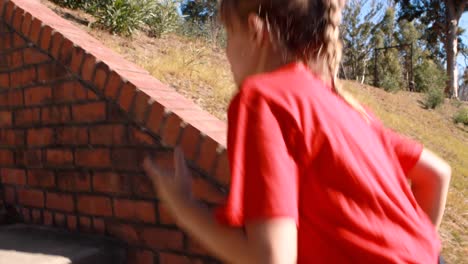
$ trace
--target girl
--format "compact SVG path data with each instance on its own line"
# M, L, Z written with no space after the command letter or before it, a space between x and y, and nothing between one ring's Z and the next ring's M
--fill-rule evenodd
M215 217L196 204L189 195L190 175L180 150L175 151L175 173L158 168L150 159L145 160L144 167L181 228L200 240L202 244L222 260L235 263L437 263L440 245L436 230L442 219L451 172L450 166L420 144L387 129L355 100L341 89L337 76L341 53L339 27L344 0L222 0L220 6L220 13L228 35L227 54L238 90L230 105L228 115L228 150L232 177L230 193L226 204L216 211Z

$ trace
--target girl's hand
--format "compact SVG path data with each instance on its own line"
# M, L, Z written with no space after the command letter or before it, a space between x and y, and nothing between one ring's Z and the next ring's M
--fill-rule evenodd
M191 188L192 182L192 178L183 153L179 147L176 147L174 154L174 161L175 169L164 168L155 164L148 156L144 161L143 166L145 171L152 181L155 189L163 201L166 202L169 210L173 211L174 214L177 214L177 209L180 208L181 203L185 204L192 201L192 193Z

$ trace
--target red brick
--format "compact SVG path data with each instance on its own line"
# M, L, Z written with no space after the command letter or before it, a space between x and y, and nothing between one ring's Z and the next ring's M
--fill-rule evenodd
M2 183L7 184L24 185L26 182L26 174L24 170L20 169L14 169L2 168L4 169L0 169L0 171Z
M74 120L80 122L95 122L102 121L106 119L106 107L105 102L94 102L96 103L92 103L77 105L73 105L72 109L73 115Z
M163 253L163 252L159 254L159 264L191 264L192 262L189 258L185 256L168 253Z
M36 86L38 87L33 87L25 90L24 95L25 93L25 104L28 105L32 105L50 102L50 101L52 97L52 91L51 87L47 86Z
M17 191L19 204L28 206L39 207L41 208L44 207L44 195L42 191L36 190L20 189Z
M132 221L140 221L149 223L153 223L156 221L155 212L155 207L153 203L144 201L139 201L120 199L114 199L114 211L116 217Z
M130 129L129 137L130 135L130 142L131 144L146 145L154 145L158 144L157 140L155 139L147 133L144 132L134 127Z
M146 127L151 131L154 133L159 134L159 132L165 113L165 109L161 104L157 102L153 102L151 106L147 122L146 123Z
M46 195L46 208L51 209L59 210L69 212L73 212L74 210L74 203L73 198L71 195L67 194L55 193L47 192Z
M200 146L201 140L201 135L199 130L190 125L187 125L183 130L180 145L184 153L186 158L189 160L194 160L196 157L197 151Z
M110 154L109 149L97 148L93 149L80 149L76 151L76 165L80 166L95 167L103 168L104 167L108 167L111 165Z
M93 218L93 230L96 232L100 234L104 234L106 230L106 228L104 220L100 218Z
M214 165L217 155L218 143L209 137L204 137L203 141L201 145L199 157L197 162L200 167L200 168L209 173L213 170Z
M38 43L39 38L41 29L42 27L42 21L36 18L33 18L31 25L31 29L29 35L30 40L34 43Z
M13 17L13 13L16 6L15 5L12 1L10 1L6 3L6 5L4 13L4 21L9 24L11 23Z
M93 82L95 87L101 90L104 90L109 72L109 68L105 63L101 62L97 64L95 72L94 80Z
M8 204L16 204L16 192L14 187L3 186L5 201Z
M21 28L21 32L23 35L28 36L31 27L32 17L30 13L25 13L22 24Z
M53 165L61 165L65 166L69 165L73 165L73 153L71 150L65 149L50 149L46 150L46 159L48 164Z
M22 208L22 210L21 211L24 222L28 224L31 222L31 213L29 209L27 208Z
M23 66L23 51L21 50L19 50L12 53L8 56L9 64L10 67L13 68L18 68Z
M53 144L54 138L53 139L54 133L52 132L54 132L52 128L41 128L37 129L29 129L27 132L27 144L30 146L44 146L48 145Z
M23 104L23 91L21 90L11 90L6 93L2 94L0 94L0 104L3 106L11 106L13 107L18 106L22 106Z
M82 191L90 191L91 185L90 180L90 176L89 174L85 172L80 172L72 171L70 172L58 172L57 175L57 183L60 190L67 191L79 192Z
M66 216L64 214L60 213L54 213L54 222L56 227L66 227Z
M23 21L24 10L21 10L23 9L17 7L14 11L13 18L12 26L17 30L21 29L22 19Z
M112 207L110 199L105 197L98 196L84 195L80 195L82 196L78 196L78 210L80 213L98 216L112 216Z
M76 74L79 74L85 53L85 52L82 48L78 47L74 47L72 50L71 57L70 69Z
M95 70L97 61L94 55L88 54L86 54L85 57L81 71L81 76L83 79L83 80L91 82L93 77L94 71Z
M54 173L51 171L40 169L30 169L32 170L28 170L28 185L35 187L37 187L50 188L55 186L55 180Z
M196 240L192 238L189 238L188 241L188 249L190 253L194 253L195 254L209 256L210 254L204 247L200 245L200 243Z
M150 179L145 175L134 175L131 179L133 183L132 185L133 193L135 196L143 198L149 198L153 199L157 197L153 188L153 185Z
M45 54L39 51L34 48L28 48L23 50L24 62L27 65L32 64L36 64L45 62L50 60L50 58Z
M0 111L0 126L5 127L10 126L12 125L12 121L11 116L12 118L12 113L9 111Z
M59 64L55 62L48 64L38 65L36 66L37 70L37 81L42 82L46 82L60 78L64 78L68 76L69 76L69 74L64 67Z
M225 202L225 198L221 191L217 189L211 184L204 179L200 177L193 177L192 186L192 191L194 196L198 199L217 204L221 204Z
M171 230L160 228L145 228L141 234L141 238L145 244L155 250L167 249L176 250L182 250L183 246L183 237L180 231Z
M64 39L62 43L62 45L60 49L60 52L58 60L64 65L69 66L72 60L72 54L74 50L74 44L68 39Z
M105 96L112 99L115 99L118 94L119 88L122 86L123 82L121 77L116 72L112 71L109 76L109 79L105 89Z
M12 151L3 149L0 149L0 166L3 165L12 165L14 164L13 153Z
M110 223L106 223L108 233L112 236L121 240L125 241L130 244L135 244L139 243L138 233L136 229L132 226L131 225L115 223L109 222Z
M179 116L178 116L174 114L170 114L167 118L163 127L161 135L162 139L162 143L166 145L167 146L175 146L179 137L179 135L181 131L182 121Z
M39 47L43 49L44 50L48 50L50 46L51 42L51 38L53 29L50 26L46 25L42 27L42 28L40 36Z
M51 39L51 43L49 51L52 56L53 57L57 59L59 56L60 50L62 43L63 39L63 35L61 33L54 31Z
M143 155L144 155L141 150L139 150L131 148L121 148L117 149L113 149L112 152L112 162L114 167L119 169L132 170L140 171L141 169L141 165L143 161Z
M126 142L125 137L125 126L121 125L99 125L90 128L90 143L98 145L112 145L123 144Z
M127 122L127 117L125 113L116 105L112 104L108 104L108 115L107 120L108 122L125 123Z
M79 223L80 231L89 232L92 230L91 227L91 219L88 217L79 217Z
M158 205L159 217L159 222L160 224L169 225L175 225L176 223L176 222L173 217L169 211L163 203L159 203Z
M230 176L230 169L228 155L226 149L222 154L218 155L218 158L214 175L216 180L220 183L225 186L229 186L230 184L231 177Z
M67 218L67 227L68 229L73 231L77 230L77 216L72 215L68 215Z
M131 191L131 182L129 176L124 174L119 174L111 172L95 172L93 176L93 192L99 192L115 194L129 194Z
M130 264L154 264L154 257L152 252L148 250L136 249L129 249L127 255L127 263Z
M143 92L138 92L136 95L135 102L132 113L134 117L134 120L139 123L145 123L146 119L147 112L149 111L150 107L149 103L150 99L150 97Z
M135 96L136 91L136 87L132 84L131 83L127 83L122 86L118 100L118 102L120 106L125 112L129 112L130 110L131 105Z
M38 149L32 149L24 150L18 149L16 152L16 161L17 165L21 165L31 167L38 167L42 166L42 150Z
M24 137L24 131L20 130L2 129L0 129L0 145L15 146L25 145L24 144L25 135Z
M77 145L88 144L88 132L86 127L76 127L69 126L65 127L62 127L56 128L57 143L60 144Z
M42 215L41 211L37 209L33 209L31 215L32 213L32 222L35 224L42 224L43 220L42 222Z
M71 119L70 109L69 106L64 105L66 106L51 106L42 108L42 114L41 118L43 123L46 124L62 124L70 121Z
M20 71L16 72L15 71L11 77L11 81L12 87L15 87L15 81L16 83L16 87L29 85L34 83L37 79L36 71L34 67L29 67L31 68L24 69Z
M0 88L5 89L6 89L10 87L10 78L9 73L0 73Z
M87 89L80 84L80 82L76 81L68 81L59 84L54 87L54 95L53 97L55 102L73 102L87 99Z
M44 211L43 216L44 214L44 225L51 226L53 225L53 216L51 212L49 211Z

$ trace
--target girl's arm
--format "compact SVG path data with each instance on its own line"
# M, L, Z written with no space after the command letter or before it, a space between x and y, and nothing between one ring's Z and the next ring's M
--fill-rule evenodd
M289 264L296 263L297 255L297 229L295 220L291 218L274 218L246 224L245 231L239 228L232 228L217 223L211 213L191 198L190 183L191 176L180 148L175 150L175 171L165 170L157 166L149 159L145 160L144 167L148 175L152 180L155 188L180 227L194 237L216 256L229 263L256 263L261 264L272 263Z
M438 230L442 219L445 208L451 175L451 167L446 162L430 151L425 148L414 168L410 170L407 176L411 181L411 187L414 195L419 205L426 213Z
M215 221L211 213L192 202L192 204L188 203L181 203L180 205L173 207L175 217L179 227L198 239L198 241L217 256L228 263L265 264L291 264L296 263L297 256L297 228L294 219L281 218L266 220L255 223L247 224L245 232L239 228L231 228L227 226L221 225Z

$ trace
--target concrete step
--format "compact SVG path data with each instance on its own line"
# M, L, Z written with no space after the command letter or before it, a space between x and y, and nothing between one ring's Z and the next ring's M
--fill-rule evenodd
M125 261L125 248L120 244L107 238L90 235L78 234L44 227L19 224L12 225L0 226L0 264L28 264L32 263L37 264L123 264Z

